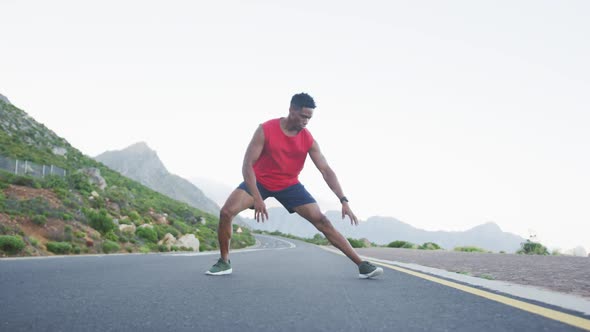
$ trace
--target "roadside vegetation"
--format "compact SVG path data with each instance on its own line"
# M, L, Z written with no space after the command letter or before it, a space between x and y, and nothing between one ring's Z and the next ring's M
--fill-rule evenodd
M381 245L374 243L372 243L365 239L361 239L347 238L347 239L353 248L383 247L392 248L412 249L421 250L446 250L439 245L433 242L426 242L420 245L408 241L400 240L393 241L386 245ZM311 238L300 237L276 231L271 232L255 230L254 233L271 235L294 239L318 245L330 245L327 239L321 234L316 234ZM517 254L540 255L550 255L550 254L546 247L539 243L528 240L521 244L521 248L516 252ZM451 251L473 253L492 253L491 251L475 246L459 246L452 249ZM552 255L557 255L560 253L556 251ZM505 252L501 250L500 254L505 254Z
M158 243L169 233L177 239L182 235L193 234L200 242L198 251L217 250L217 237L216 233L218 218L160 194L108 170L104 172L107 183L115 183L102 191L97 187L82 173L72 173L64 178L53 176L42 179L16 175L0 170L0 246L0 255L25 255L105 253L128 252L160 252L180 250L194 250L188 247L164 245ZM247 228L233 235L232 248L240 248L254 244L255 240ZM120 225L132 225L132 231L121 230Z
M456 247L452 250L460 252L470 252L483 253L490 252L486 250L475 246L458 246L460 247Z
M545 246L540 243L529 240L525 242L521 243L521 247L517 252L517 254L538 255L550 255L549 251L548 250ZM559 254L559 252L554 252L554 254Z
M399 240L397 240L388 244L387 247L392 248L416 249L423 250L441 250L442 248L437 244L433 242L426 242L421 245L415 244L411 242Z
M21 256L63 254L154 252L197 250L202 251L218 249L217 234L218 217L168 197L128 178L83 154L43 125L37 122L21 110L0 100L0 196L0 256ZM34 177L26 175L26 163L19 163L19 167L24 166L19 176L14 174L14 164L7 166L10 159L30 162L40 165L50 165L65 170L65 174ZM249 230L245 229L240 234L235 233L231 248L240 248L253 244L255 240ZM183 236L191 245L182 246L179 240Z

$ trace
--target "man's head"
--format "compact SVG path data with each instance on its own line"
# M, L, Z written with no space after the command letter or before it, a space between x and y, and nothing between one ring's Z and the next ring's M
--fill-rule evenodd
M315 109L316 105L314 100L311 96L306 93L300 93L294 95L291 100L290 107L291 108L297 110L301 110L302 108L306 108Z
M294 95L291 100L289 111L288 121L290 125L294 130L301 131L307 124L313 115L313 111L316 107L314 99L309 95L305 93L300 93Z

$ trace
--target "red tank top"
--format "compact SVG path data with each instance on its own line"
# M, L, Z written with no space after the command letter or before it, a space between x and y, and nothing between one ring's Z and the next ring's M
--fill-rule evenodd
M292 137L285 134L281 128L280 123L280 119L273 119L262 124L265 138L264 146L260 156L253 166L257 181L263 185L266 189L273 191L278 191L286 188L299 182L298 176L303 168L308 152L312 145L314 140L310 132L305 128L296 135Z

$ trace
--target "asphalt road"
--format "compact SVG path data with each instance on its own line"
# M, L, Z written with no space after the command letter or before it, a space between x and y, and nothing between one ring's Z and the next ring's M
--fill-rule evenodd
M228 276L208 276L203 273L217 260L218 255L170 254L82 256L36 259L0 259L0 331L480 331L579 331L572 326L387 268L384 276L374 280L358 279L358 269L348 259L308 244L294 241L295 247L281 240L262 237L258 249L231 253L233 274Z

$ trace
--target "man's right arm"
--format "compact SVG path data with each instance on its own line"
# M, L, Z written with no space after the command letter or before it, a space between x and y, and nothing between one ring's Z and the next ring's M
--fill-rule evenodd
M242 169L244 180L248 188L254 199L255 220L259 221L263 221L268 218L268 215L265 204L257 187L256 182L256 177L254 171L253 166L258 159L263 149L265 136L262 126L261 124L254 134L249 144L245 154Z

